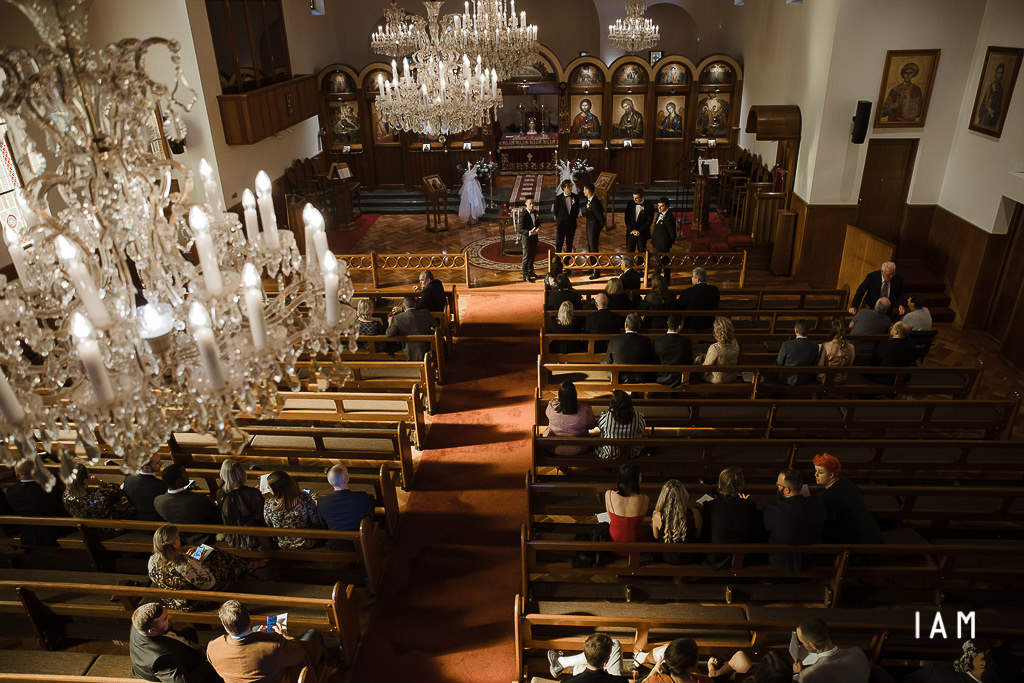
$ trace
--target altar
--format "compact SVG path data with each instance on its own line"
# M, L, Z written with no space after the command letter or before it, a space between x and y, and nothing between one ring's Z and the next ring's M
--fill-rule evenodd
M506 135L498 141L499 153L499 172L504 175L513 175L525 172L544 174L556 174L554 166L559 141L557 133L527 133Z

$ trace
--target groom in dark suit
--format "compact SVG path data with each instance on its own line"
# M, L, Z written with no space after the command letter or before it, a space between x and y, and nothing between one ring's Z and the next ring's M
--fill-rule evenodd
M566 179L561 185L561 194L556 195L552 207L552 213L556 222L556 253L564 253L574 251L574 237L577 225L577 219L581 208L579 198L572 191L572 183Z
M633 195L634 204L628 205L624 212L624 218L626 226L626 251L634 253L644 253L647 247L647 243L651 236L651 227L654 216L654 208L651 202L645 200L643 189L638 187L634 190Z
M599 251L600 234L605 225L606 219L603 205L600 199L595 196L595 186L589 182L584 185L584 193L585 199L582 212L586 219L587 247L588 252L594 253ZM589 279L593 280L600 277L599 272L595 266ZM592 256L590 264L596 266L596 260Z
M171 630L170 614L161 604L151 602L137 608L132 617L132 626L129 641L129 650L132 664L131 677L147 681L170 683L213 683L222 681L207 660L204 651L198 644L194 629Z
M653 223L651 244L653 253L667 253L671 250L676 238L676 226L675 217L669 209L669 201L667 197L663 197L658 200L657 213ZM670 280L670 271L667 266L669 261L668 257L662 257L656 267L655 272L662 275L668 284Z
M534 260L539 239L538 235L540 228L539 212L534 207L534 199L532 195L525 197L525 207L520 214L518 229L521 237L522 249L522 258L521 263L523 280L531 283L535 281L537 277L534 271Z

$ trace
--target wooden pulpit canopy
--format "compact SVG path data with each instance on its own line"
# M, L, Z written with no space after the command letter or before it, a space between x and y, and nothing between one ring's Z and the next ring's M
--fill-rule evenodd
M801 116L799 107L794 105L758 105L751 107L748 115L745 132L756 134L756 139L762 141L785 140L800 140L801 128Z

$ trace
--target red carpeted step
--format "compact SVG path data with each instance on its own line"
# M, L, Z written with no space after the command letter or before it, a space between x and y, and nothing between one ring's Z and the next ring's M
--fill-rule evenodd
M727 238L727 242L733 251L753 246L752 235L729 235Z

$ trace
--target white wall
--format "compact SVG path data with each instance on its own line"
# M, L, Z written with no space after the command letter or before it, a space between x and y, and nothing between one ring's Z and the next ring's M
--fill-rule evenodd
M1024 130L1024 68L1019 74L1002 133L998 139L968 129L986 53L988 46L1024 48L1024 4L1018 0L988 0L980 31L963 87L961 104L956 113L956 122L938 203L951 212L989 232L1006 233L1014 202L1024 203ZM1009 74L1004 80L1004 93L1009 90Z
M819 171L816 167L816 150L818 146L830 70L833 62L833 43L840 0L816 0L800 5L788 5L782 0L757 0L738 7L732 6L724 18L726 29L723 51L736 57L743 64L744 76L740 129L745 128L748 112L752 105L798 105L802 116L801 147L795 183L795 192L805 200L811 197L812 180ZM753 136L741 132L740 145L763 157L770 167L774 162L777 144L773 142L757 142Z
M984 3L957 0L844 0L840 3L818 143L814 153L814 173L810 195L801 195L811 203L834 204L856 204L868 145L853 145L850 141L851 120L859 99L872 101L872 120L879 104L878 95L887 50L941 49L938 68L924 127L897 129L869 129L868 142L872 138L919 138L918 154L907 201L913 204L938 204L952 138L957 128L957 116L984 8ZM806 158L801 150L801 164Z

